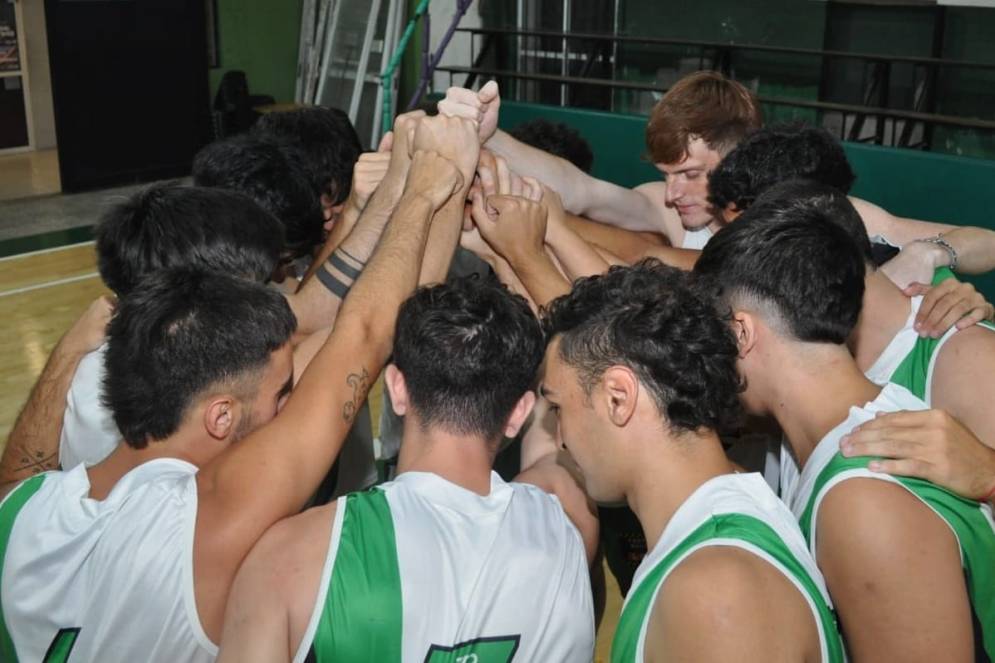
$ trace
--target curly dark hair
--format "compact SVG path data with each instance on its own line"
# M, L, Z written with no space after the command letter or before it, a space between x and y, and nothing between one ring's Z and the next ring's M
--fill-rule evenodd
M603 373L613 365L628 366L652 394L658 410L665 416L672 431L727 430L737 425L741 411L738 396L744 387L736 367L738 348L727 318L723 319L712 302L689 274L665 265L654 259L648 259L629 267L612 267L607 273L577 280L571 293L554 300L543 313L543 326L548 340L560 336L559 357L579 372L584 391L589 394Z
M536 118L527 122L522 123L509 130L510 135L523 143L540 149L567 160L586 173L590 173L593 166L594 156L589 144L578 131L563 123L554 123L542 118Z
M276 137L293 143L304 155L312 186L316 196L327 194L336 205L344 202L350 192L354 167L363 150L360 139L347 114L339 108L316 106L284 112L269 113L260 118L252 130L258 135Z
M709 200L716 209L725 209L731 204L741 211L746 209L768 188L779 182L794 178L809 179L847 194L855 181L855 176L849 164L841 143L826 130L818 127L797 123L768 126L752 133L728 154L708 176Z
M455 433L481 436L490 441L498 439L517 402L533 386L543 354L542 333L538 321L523 298L510 292L492 277L481 279L471 276L420 289L402 305L398 315L395 338L393 362L403 374L413 409L424 426L434 425Z

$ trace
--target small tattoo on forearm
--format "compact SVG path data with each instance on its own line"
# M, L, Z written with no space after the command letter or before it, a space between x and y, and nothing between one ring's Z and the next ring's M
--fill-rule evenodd
M353 420L359 407L360 402L364 399L369 389L370 376L365 367L361 367L361 373L353 373L348 376L346 380L347 384L351 386L353 390L352 399L345 404L343 408L343 419L348 423Z
M23 455L19 458L18 463L17 471L28 471L33 475L52 470L58 469L58 452L51 453L46 456L45 452L40 450L35 450L21 449Z

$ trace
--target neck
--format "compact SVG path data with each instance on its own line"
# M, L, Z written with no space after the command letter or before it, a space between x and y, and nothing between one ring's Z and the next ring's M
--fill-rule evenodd
M848 417L850 407L863 405L877 397L881 390L864 376L845 347L823 343L793 343L793 350L786 350L776 359L777 373L766 402L767 408L779 423L801 467L805 465L812 452L827 433Z
M150 442L144 449L136 449L121 441L112 453L105 459L87 470L88 479L91 487L89 497L96 500L101 500L105 498L121 478L133 469L149 461L161 458L175 458L196 464L194 460L177 451L171 439L159 442Z
M398 474L411 471L430 472L466 489L484 496L490 494L491 482L491 471L497 447L480 437L452 433L435 427L424 429L410 411L405 418L402 441L398 463Z
M688 432L677 438L666 432L661 436L658 429L646 431L633 439L647 440L634 452L630 485L626 492L626 500L639 520L645 535L648 549L652 550L661 537L666 527L679 507L705 482L717 476L733 473L735 469L726 456L715 432L697 433Z
M848 343L859 368L866 372L877 360L898 332L904 327L911 310L910 300L883 272L877 270L868 273L861 315Z
M723 219L716 215L712 220L706 227L714 234L720 231L726 224Z

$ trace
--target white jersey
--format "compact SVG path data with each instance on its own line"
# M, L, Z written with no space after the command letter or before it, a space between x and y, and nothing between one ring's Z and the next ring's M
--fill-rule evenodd
M684 229L684 236L680 248L686 249L703 250L714 233L706 226L696 230Z
M216 659L217 649L204 633L196 609L193 578L193 541L197 507L196 467L178 459L154 459L135 468L119 480L104 501L89 499L90 484L83 464L67 472L50 472L22 482L0 505L0 551L7 540L0 578L0 605L12 652L3 653L4 634L0 628L0 657L5 663L42 661L50 649L61 652L55 660L114 662L208 663Z
M312 616L294 661L303 663L314 650L315 660L428 662L472 660L487 663L515 661L572 662L592 660L595 634L588 566L581 537L555 498L532 486L505 482L492 471L490 495L480 496L431 473L405 472L389 483L338 499L325 566Z
M59 459L62 469L69 470L81 463L92 466L105 459L114 450L122 438L110 411L101 401L102 385L105 373L104 360L107 348L105 343L99 349L84 356L81 360L73 377L68 393L60 440Z
M759 557L783 574L796 588L808 604L819 635L822 663L843 662L843 649L832 608L832 604L822 576L806 546L804 538L791 512L773 493L760 474L720 475L704 483L680 506L666 526L659 540L637 569L619 619L612 645L611 660L615 662L641 662L645 660L645 639L652 610L669 574L688 556L705 546L729 546L739 548Z

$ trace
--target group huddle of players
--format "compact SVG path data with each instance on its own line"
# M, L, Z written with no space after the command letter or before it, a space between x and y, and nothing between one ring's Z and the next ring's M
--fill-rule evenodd
M904 218L847 194L855 179L841 145L822 128L800 125L763 126L758 101L743 85L710 71L679 80L658 102L647 125L647 154L666 180L626 189L588 175L594 155L570 129L542 122L509 134L497 128L501 101L493 81L477 91L452 87L432 117L421 111L400 115L376 152L364 153L342 113L316 107L266 117L251 133L208 146L194 161L194 186L154 185L110 209L96 230L99 273L115 295L97 299L58 343L13 429L0 462L0 661L414 661L460 663L593 660L605 556L626 597L611 646L611 661L988 661L995 658L995 412L988 406L995 380L994 308L956 275L995 269L995 232ZM378 378L382 381L381 456L392 456L393 478L377 484L365 399ZM512 439L516 455L510 475L494 471Z

